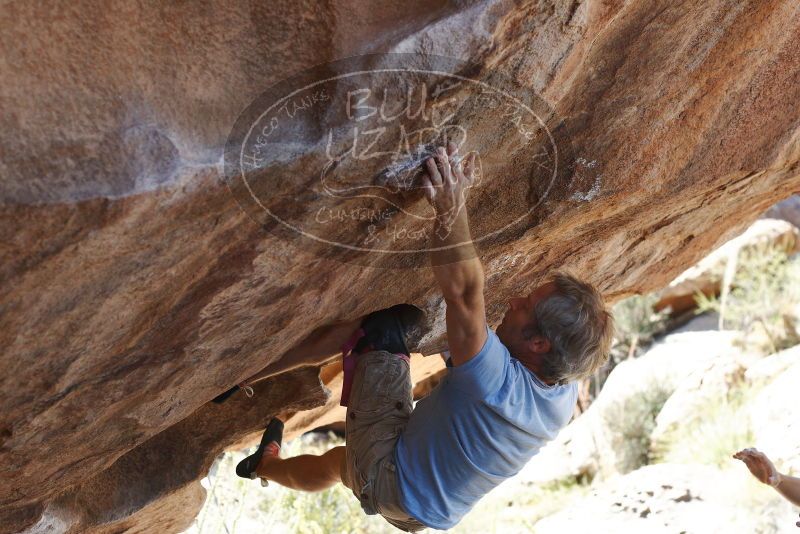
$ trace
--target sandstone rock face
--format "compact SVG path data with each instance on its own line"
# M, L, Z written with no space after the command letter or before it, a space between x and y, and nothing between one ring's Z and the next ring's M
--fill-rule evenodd
M66 494L48 503L40 519L27 532L46 532L49 525L57 525L55 531L101 533L126 531L147 532L180 531L188 527L205 499L205 492L198 482L197 473L207 473L218 453L220 443L235 443L262 429L273 414L285 418L295 411L308 409L325 404L331 395L320 383L316 369L307 368L282 375L255 385L253 401L242 395L231 399L223 405L207 404L188 417L129 451L106 469L89 476Z
M315 361L305 370L281 360L314 330L405 301L427 312L430 329L417 348L427 355L443 347L442 302L428 268L393 269L380 255L321 254L281 238L267 219L254 223L230 195L223 169L225 141L239 114L270 86L311 66L358 54L392 52L450 56L472 65L462 73L481 80L499 72L513 84L530 88L555 111L558 138L568 140L570 157L546 195L525 180L540 164L528 146L511 149L512 119L476 106L459 115L461 126L472 129L471 148L482 152L486 182L473 193L468 209L474 228L492 227L513 208L536 206L536 211L511 237L478 244L487 275L488 321L498 323L508 298L529 290L552 268L567 268L596 284L610 299L660 287L716 246L735 235L773 203L800 189L800 82L800 10L795 0L716 0L689 5L649 2L411 2L374 4L357 0L319 6L302 2L182 2L161 6L81 1L4 2L1 10L0 232L0 531L176 531L196 512L202 493L198 481L220 450L250 439L272 414L290 415L328 402ZM306 164L319 156L323 138L312 119L298 132L314 142L283 148L273 170L311 181ZM266 367L278 372L253 399L240 397L221 407L206 404L213 397ZM293 206L313 214L320 202L311 189ZM420 203L413 195L402 206Z

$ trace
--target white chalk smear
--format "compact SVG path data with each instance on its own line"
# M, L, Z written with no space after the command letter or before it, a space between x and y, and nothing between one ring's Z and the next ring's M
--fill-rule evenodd
M593 184L591 188L588 192L584 193L580 192L576 192L571 196L571 200L576 201L580 201L587 202L593 200L599 194L602 181L602 175L598 175L595 179Z

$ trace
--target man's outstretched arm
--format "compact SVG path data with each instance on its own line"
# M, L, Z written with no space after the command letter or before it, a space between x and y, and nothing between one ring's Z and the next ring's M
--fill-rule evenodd
M436 215L431 245L431 261L434 274L443 293L446 304L446 320L448 343L453 365L458 366L472 359L482 348L487 338L484 294L484 272L471 238L466 207L467 194L480 165L477 153L472 152L459 163L455 145L449 142L447 149L440 147L435 158L429 158L425 163L427 174L423 176L423 186L427 198L433 207Z
M771 460L762 452L754 448L747 448L736 453L733 457L744 462L753 475L761 482L771 486L777 490L782 496L796 506L800 506L800 478L789 476L778 472Z
M793 504L796 506L800 506L800 478L789 476L784 474L780 474L778 483L775 487L777 491Z

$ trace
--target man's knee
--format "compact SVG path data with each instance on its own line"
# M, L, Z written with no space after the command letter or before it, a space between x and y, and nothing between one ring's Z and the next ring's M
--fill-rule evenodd
M331 477L340 482L344 482L346 479L347 468L346 457L346 450L345 446L337 446L326 452L325 455L329 461Z

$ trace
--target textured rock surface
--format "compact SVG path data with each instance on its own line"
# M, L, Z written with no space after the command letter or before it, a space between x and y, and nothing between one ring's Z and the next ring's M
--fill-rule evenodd
M488 316L492 326L502 316L505 299L530 289L548 269L566 267L596 283L609 299L661 287L712 248L736 234L773 203L800 189L800 7L795 0L716 0L689 5L640 0L629 2L403 2L314 4L299 2L181 2L160 7L82 0L71 2L4 2L0 8L1 145L0 224L0 531L32 528L175 531L193 514L202 494L198 482L216 453L253 433L270 414L324 404L316 369L274 379L292 390L251 418L235 410L243 398L219 411L205 403L230 386L273 364L316 328L401 302L414 303L433 317L442 313L430 270L378 269L316 257L263 231L242 213L220 178L223 143L238 113L268 86L311 65L364 52L395 51L469 58L484 69L497 69L535 90L559 112L576 158L595 169L593 181L578 173L558 185L538 211L535 223L508 244L485 243L479 251L486 267ZM512 197L511 177L526 176L534 161L501 151L502 139L484 136L481 147L497 198ZM171 474L180 451L147 448L162 441L172 445L187 435L196 458ZM469 212L474 224L492 223L496 203L487 201ZM420 350L431 353L442 343L442 321L437 322ZM155 474L129 488L122 482L144 464Z
M153 532L180 531L188 527L205 498L205 492L197 482L197 473L207 473L219 451L219 443L233 443L263 429L266 422L275 414L289 420L293 411L310 409L324 403L331 397L319 380L317 371L311 367L281 375L255 385L253 401L241 394L221 405L207 404L188 417L127 452L106 469L88 477L66 494L48 504L39 522L30 528L30 532L43 532L48 524L59 524L57 531L105 533L127 531Z

